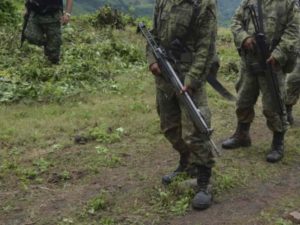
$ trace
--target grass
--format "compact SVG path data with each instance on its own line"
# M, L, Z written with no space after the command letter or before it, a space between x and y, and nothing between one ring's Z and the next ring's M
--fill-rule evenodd
M129 65L118 72L112 87L106 91L97 91L86 93L60 102L48 103L24 103L4 105L0 106L0 119L1 123L0 136L0 222L6 224L12 223L21 224L33 222L37 224L101 224L105 225L130 224L165 224L173 218L189 216L192 212L189 204L194 192L191 188L180 192L178 188L179 180L167 188L160 184L161 176L174 168L177 162L177 155L172 152L170 144L165 140L159 129L159 121L156 114L154 82L145 65L134 67ZM217 201L226 202L231 195L245 191L254 193L260 185L271 183L278 180L299 163L299 128L295 127L289 130L287 138L287 154L282 163L270 165L263 161L270 144L270 132L266 129L261 112L257 116L251 131L254 141L252 148L224 152L213 171L213 189ZM235 127L234 104L223 99L209 87L208 92L210 106L213 114L214 140L219 143L233 132ZM276 200L274 204L266 206L253 218L261 224L289 225L288 221L280 216L287 211L299 208L299 202L294 192ZM219 46L222 62L220 78L232 91L237 74L227 68L230 62L238 59L232 44L232 39L228 30L221 30L219 38ZM144 44L141 38L132 33L132 28L124 32L115 31L115 37L122 35L123 40L134 42L142 48ZM87 137L87 143L83 145L74 144L75 135ZM300 117L300 111L296 108L296 117ZM258 104L257 111L261 110L262 105Z

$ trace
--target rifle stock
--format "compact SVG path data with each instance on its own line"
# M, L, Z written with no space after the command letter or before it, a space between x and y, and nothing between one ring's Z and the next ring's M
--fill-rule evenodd
M220 156L221 152L220 151L210 137L213 131L213 130L208 127L202 114L198 108L197 108L188 92L182 92L183 85L172 65L166 52L163 48L158 45L152 35L143 23L138 23L138 29L143 35L147 41L148 45L157 61L160 67L163 72L163 75L165 79L170 81L175 91L179 94L180 100L183 104L194 125L200 133L204 134L207 139L210 143L212 148L212 153L216 156Z

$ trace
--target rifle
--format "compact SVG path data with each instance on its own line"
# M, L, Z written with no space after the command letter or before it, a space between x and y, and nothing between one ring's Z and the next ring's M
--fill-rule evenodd
M28 3L28 1L25 6L26 8L26 12L23 19L24 21L23 20L23 25L21 35L21 42L20 47L21 49L23 45L25 40L26 40L25 31L27 27L29 19L31 13L31 9Z
M280 94L280 88L278 79L276 74L273 70L272 65L268 64L267 60L271 55L270 45L267 44L267 42L264 30L262 13L261 2L258 5L258 16L254 5L248 6L250 13L251 19L253 23L255 31L254 37L256 42L256 45L260 54L260 64L264 71L265 76L267 80L270 93L271 93L272 101L275 107L275 111L279 114L282 122L283 123L286 114L285 107L283 100ZM275 47L275 43L271 43L271 47Z
M144 23L138 23L138 30L142 33L146 40L160 67L162 69L164 78L169 81L172 85L176 93L180 93L179 97L187 111L190 118L197 129L200 133L204 134L206 138L210 143L212 147L212 152L215 156L219 156L221 154L220 151L210 137L213 131L212 129L208 127L200 110L196 106L193 101L188 92L182 92L183 85L176 72L173 68L171 64L170 58L167 54L165 50L157 44L153 36L146 27Z

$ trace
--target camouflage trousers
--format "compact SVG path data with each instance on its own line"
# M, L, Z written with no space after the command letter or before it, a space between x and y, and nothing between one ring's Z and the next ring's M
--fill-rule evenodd
M295 105L297 102L299 98L300 94L300 58L299 56L297 63L297 64L293 72L289 74L288 75L286 81L286 105Z
M43 15L38 14L34 12L31 13L26 30L25 31L25 36L29 43L44 47L44 53L50 62L54 63L58 63L60 58L60 48L62 43L61 30L61 25L60 21L61 13L59 10L58 12L50 13Z
M211 168L215 163L213 155L211 151L212 149L209 143L202 134L197 131L179 100L179 99L175 92L170 88L160 88L161 85L157 85L156 91L157 109L160 119L161 130L172 145L174 149L178 151L180 154L189 152L190 154L188 168L194 168L200 166L205 166ZM193 100L204 116L208 125L210 126L210 122L211 116L209 108L208 108L206 91L204 82L201 87L193 94ZM155 78L160 80L159 83L163 82L161 78Z
M236 114L238 119L238 122L243 123L251 123L255 116L254 106L256 103L261 91L262 99L263 113L267 121L267 125L271 131L276 132L282 132L286 131L288 125L286 117L282 118L280 116L276 111L273 103L274 103L269 90L269 85L267 81L263 72L256 71L249 69L242 61L241 68L240 77L236 85L236 87L238 94ZM277 71L276 74L279 82L281 95L283 100L285 96L285 74L281 71Z

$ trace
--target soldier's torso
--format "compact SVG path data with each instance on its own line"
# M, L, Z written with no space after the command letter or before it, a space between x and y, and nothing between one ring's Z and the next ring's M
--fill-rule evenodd
M283 34L289 20L288 8L289 6L289 1L283 0L263 0L262 3L263 19L264 29L267 40L270 45L273 41L274 43L280 40L280 39ZM257 10L257 0L249 0L247 5L244 8L243 23L247 32L253 35L255 31L251 17L247 8L248 5L254 5Z
M194 5L192 0L161 0L158 2L159 10L155 23L157 30L159 42L165 47L168 47L171 42L176 38L181 39L187 39L187 36L192 35L192 30L190 29L191 21L193 15L194 9Z
M62 10L63 6L63 0L27 0L26 3L31 9L33 11L36 13L43 14L55 12L61 10Z

